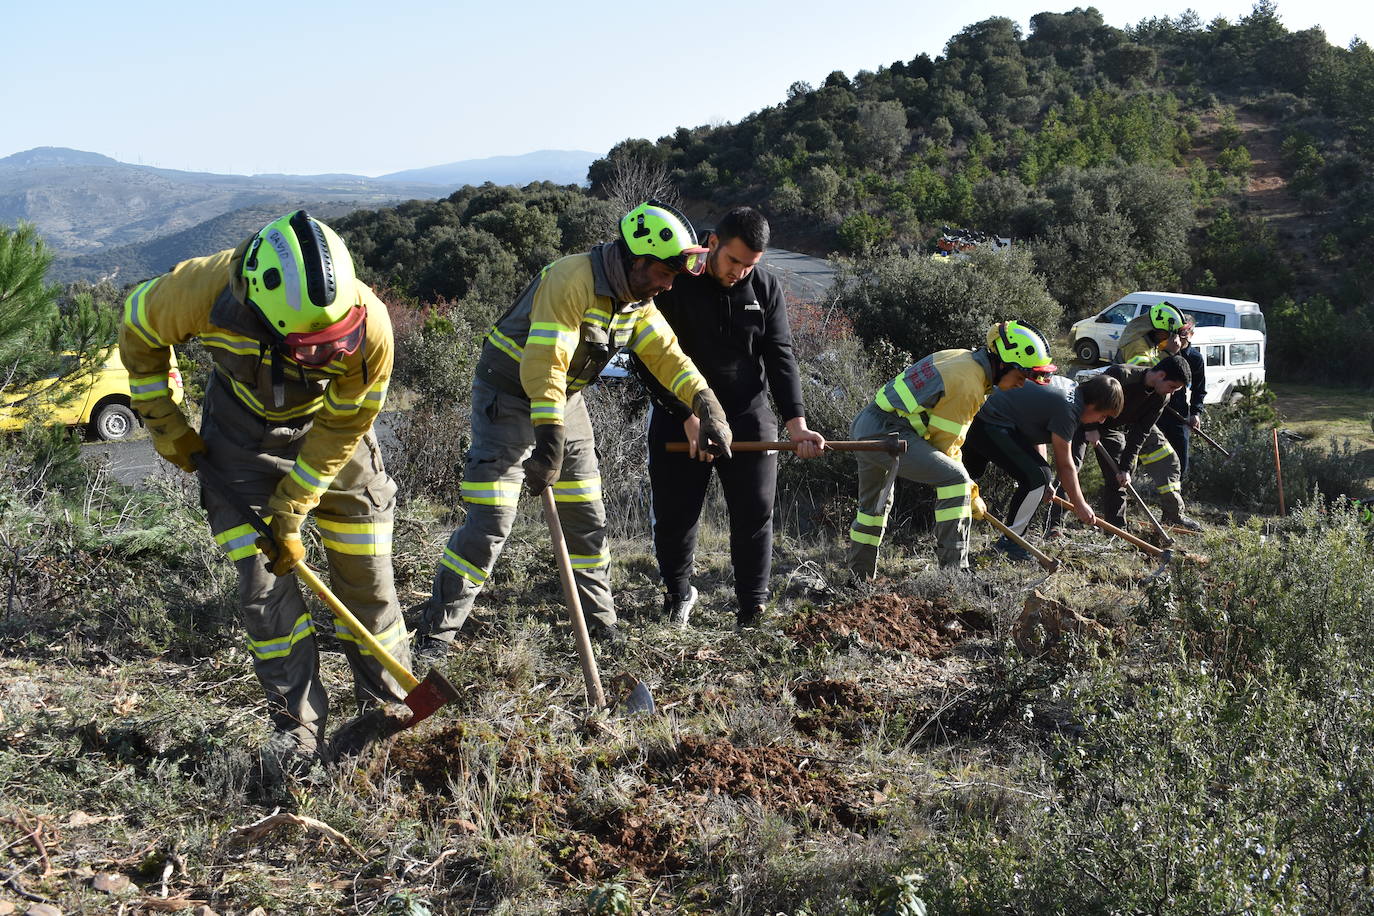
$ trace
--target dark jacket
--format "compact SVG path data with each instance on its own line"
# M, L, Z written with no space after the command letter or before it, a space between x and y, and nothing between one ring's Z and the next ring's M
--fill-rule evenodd
M769 417L767 394L771 391L783 422L804 415L800 380L792 346L792 338L781 284L771 273L757 266L748 277L727 290L705 271L701 276L680 275L670 290L655 297L656 305L676 334L679 346L695 364L733 422L736 417ZM636 363L637 374L644 381L656 405L681 422L691 412Z
M1203 412L1206 391L1205 372L1205 358L1198 348L1191 345L1179 352L1188 362L1191 374L1191 387L1181 388L1172 395L1168 403L1176 412L1186 419ZM1174 420L1166 412L1166 419Z
M1148 367L1113 364L1102 373L1115 378L1120 382L1124 396L1124 407L1117 417L1109 418L1098 424L1086 424L1083 429L1125 433L1125 446L1116 463L1124 473L1132 469L1144 440L1157 421L1166 403L1165 397L1146 387L1145 378Z

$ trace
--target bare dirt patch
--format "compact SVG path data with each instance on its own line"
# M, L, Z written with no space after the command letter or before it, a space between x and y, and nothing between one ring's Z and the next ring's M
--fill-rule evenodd
M955 612L943 598L933 601L884 593L853 603L815 610L793 622L786 630L787 635L806 647L825 645L852 638L890 650L907 653L930 659L942 658L959 642L973 634L992 631L991 623L984 615L969 611Z
M868 721L879 708L873 697L856 683L823 678L791 685L790 690L799 711L793 719L793 725L801 733L811 737L821 736L828 732L852 740L861 737Z

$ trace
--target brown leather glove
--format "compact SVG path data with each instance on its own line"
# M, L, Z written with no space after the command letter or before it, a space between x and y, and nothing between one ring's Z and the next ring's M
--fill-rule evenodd
M197 468L191 456L206 451L206 446L198 432L191 428L183 413L170 398L158 398L137 407L153 442L155 450L164 459L185 471L194 473Z
M709 388L698 393L694 398L692 406L693 412L701 421L699 435L698 449L719 457L731 458L731 445L734 438L724 411L719 401Z
M267 569L275 576L283 576L288 574L304 559L305 551L299 531L304 517L285 513L278 513L271 518L270 526L273 536L271 540L260 536L254 544L265 556Z
M561 471L565 439L565 430L562 424L539 424L534 427L535 443L533 453L523 462L526 484L532 494L539 495L543 490L557 481Z

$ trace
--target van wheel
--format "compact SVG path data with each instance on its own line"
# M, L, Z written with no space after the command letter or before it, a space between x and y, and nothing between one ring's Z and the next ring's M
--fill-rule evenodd
M91 422L91 429L95 438L105 441L116 441L128 438L138 426L134 413L129 407L117 402L110 402L99 407Z
M1075 355L1082 361L1090 364L1094 364L1100 360L1100 350L1098 344L1093 340L1089 338L1083 338L1076 342L1074 346Z

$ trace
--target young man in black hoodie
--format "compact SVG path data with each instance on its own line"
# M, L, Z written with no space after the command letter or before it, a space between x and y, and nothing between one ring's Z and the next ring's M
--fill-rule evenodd
M1165 523L1200 531L1201 525L1185 515L1180 489L1179 462L1175 453L1155 424L1172 394L1190 383L1191 375L1187 362L1180 356L1170 354L1151 367L1113 364L1102 373L1120 382L1124 397L1124 406L1116 417L1097 423L1084 424L1083 430L1087 446L1097 452L1094 443L1100 440L1120 472L1114 474L1099 452L1098 459L1104 481L1102 515L1109 522L1122 528L1125 524L1126 487L1138 460L1141 467L1152 479L1162 507Z
M781 284L773 275L757 266L768 243L769 227L765 217L753 208L739 207L728 212L709 235L706 269L700 276L682 278L655 300L684 350L720 398L736 440L776 440L779 421L767 401L770 391L800 458L819 457L826 439L806 425L799 378ZM768 599L777 457L773 452L741 452L719 459L695 448L697 420L646 373L639 372L654 401L649 428L649 457L655 549L665 590L664 616L685 627L698 593L690 581L700 513L713 466L721 482L730 521L731 556L738 602L737 625L743 628L756 623ZM667 442L688 442L690 453L667 453Z

